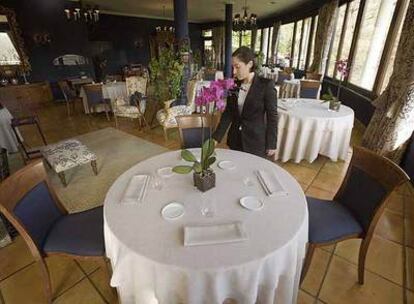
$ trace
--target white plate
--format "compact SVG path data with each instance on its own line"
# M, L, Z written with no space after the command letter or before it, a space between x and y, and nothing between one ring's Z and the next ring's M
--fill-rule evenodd
M184 213L184 206L181 204L176 202L172 202L163 207L161 211L161 214L163 218L168 220L173 219L175 219L181 217Z
M240 205L249 210L258 210L262 209L264 204L263 203L261 200L256 197L252 196L245 196L240 199Z
M162 167L164 168L159 168L157 171L157 172L159 176L167 178L173 176L174 174L175 173L171 170L174 168L170 167Z
M236 164L235 166L234 162L226 160L222 160L224 161L220 161L217 165L218 167L222 169L227 170L235 169L236 168Z

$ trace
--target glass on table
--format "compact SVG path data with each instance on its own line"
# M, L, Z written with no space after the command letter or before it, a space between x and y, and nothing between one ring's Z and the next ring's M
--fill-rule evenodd
M162 190L162 189L164 185L164 181L162 177L161 177L156 173L154 173L151 177L152 182L151 184L152 188L159 191Z
M214 201L208 192L200 192L200 211L203 216L208 217L214 217L215 213L215 208Z

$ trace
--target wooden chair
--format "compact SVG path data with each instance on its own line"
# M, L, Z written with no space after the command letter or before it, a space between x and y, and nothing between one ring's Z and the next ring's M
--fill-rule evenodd
M135 93L130 96L131 101L128 102L121 98L116 99L112 105L115 121L116 128L118 128L119 123L118 122L118 117L128 118L133 119L138 119L138 123L140 130L143 126L149 129L149 126L144 115L144 110L143 112L144 107L143 103L146 102L145 97L141 92L136 91Z
M290 80L291 78L291 74L289 73L284 72L280 72L279 71L277 80L276 85L281 86L282 86L285 80Z
M301 281L302 282L309 268L315 248L336 243L347 239L358 238L362 239L359 251L358 276L359 285L364 283L364 271L366 255L377 223L385 208L385 203L390 195L396 188L409 180L407 174L393 162L365 148L359 147L354 147L351 161L345 177L333 200L329 201L308 197L309 223L309 240L307 253L302 270Z
M316 99L319 97L319 93L321 84L319 81L311 80L300 80L300 98L307 98Z
M76 95L76 91L70 88L69 84L65 81L58 81L58 85L62 92L66 103L67 113L68 116L70 116L70 104L72 104L73 112L75 112L76 106L76 101L80 100L80 103L82 103L82 99Z
M25 163L30 160L41 157L40 149L36 148L32 148L26 143L24 139L21 135L18 129L19 127L27 125L35 125L45 147L47 142L45 137L39 124L38 120L36 116L27 116L29 117L13 118L11 124L12 129L18 141L20 150L24 159Z
M101 105L105 106L104 107L105 113L108 121L110 120L108 112L111 111L111 100L108 98L103 98L102 88L102 84L89 84L83 86L87 99L88 106L91 111L94 107L96 110L96 106Z
M314 73L310 72L306 72L306 79L313 80L322 81L322 74Z
M171 107L171 104L176 100L172 99L164 102L164 108L157 111L156 116L159 123L162 127L164 132L164 136L166 143L168 140L168 130L178 128L176 117L186 115L191 115L193 111L192 108L186 105L180 105Z
M53 297L50 276L45 258L54 255L64 256L76 259L95 260L101 264L103 268L107 270L108 280L110 275L105 256L103 225L103 208L99 207L77 213L69 214L60 201L48 180L42 161L37 161L19 170L0 184L0 210L14 226L23 238L40 267L45 283L44 287L48 303L52 303Z
M200 114L194 114L190 115L184 115L176 117L177 122L179 131L181 146L182 149L194 148L198 148L202 146L202 140L208 139L214 128L216 119L210 115Z

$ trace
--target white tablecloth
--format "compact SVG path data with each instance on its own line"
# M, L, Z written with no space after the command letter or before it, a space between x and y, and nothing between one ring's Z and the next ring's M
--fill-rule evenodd
M289 80L284 80L283 84L281 85L280 90L279 96L282 98L299 98L300 94L300 79L293 79Z
M291 160L298 162L304 159L312 163L320 154L328 157L333 161L340 159L345 160L349 150L350 142L354 119L354 113L352 109L342 104L339 112L332 112L328 111L328 103L321 103L321 100L309 99L279 99L278 104L280 106L278 110L279 115L278 122L278 137L277 150L275 158L284 162Z
M124 98L124 100L128 101L128 98L126 86L125 82L114 82L116 83L111 83L103 84L102 87L103 98L109 98L113 102L116 98L120 97ZM80 97L82 97L83 102L84 110L86 114L92 112L89 108L86 94L84 88L82 87L80 91ZM101 106L96 106L94 110L96 112L104 112L105 110L104 106L99 105Z
M11 127L11 121L13 117L12 116L5 106L4 108L0 109L0 148L5 148L7 149L9 153L18 152L18 142L14 133ZM19 132L18 135L20 135Z
M142 204L126 205L120 204L121 198L132 176L138 174L153 174L159 168L185 162L180 160L180 151L168 152L139 163L120 176L112 186L107 194L104 205L104 224L106 253L111 260L113 271L111 285L116 286L123 304L136 303L150 304L197 303L221 304L226 298L232 298L243 304L296 303L298 283L308 236L308 216L305 196L300 186L293 177L280 167L266 160L253 155L235 151L217 149L217 160L232 160L237 166L232 170L219 169L216 164L212 165L216 175L216 187L203 194L193 187L192 174L178 175L164 179L164 187L160 190L149 187L145 200ZM184 235L183 230L186 225L224 223L241 221L248 236L248 241L216 245L184 247L183 242ZM281 197L267 197L257 181L253 170L265 169L274 172L289 194ZM167 221L162 218L160 212L163 207L171 201L181 202L185 208L185 214L179 219ZM239 199L247 195L254 195L264 200L264 208L258 211L249 211L239 206ZM200 210L200 201L203 195L214 203L215 217L203 217ZM249 177L254 185L245 187L243 177Z

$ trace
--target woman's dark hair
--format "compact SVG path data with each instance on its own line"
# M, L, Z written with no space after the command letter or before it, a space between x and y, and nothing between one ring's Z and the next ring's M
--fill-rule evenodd
M242 46L235 51L233 52L232 57L236 57L237 58L244 63L247 64L251 61L253 62L253 66L251 67L250 72L252 72L256 70L256 61L255 59L256 57L252 49L249 48L245 46Z

